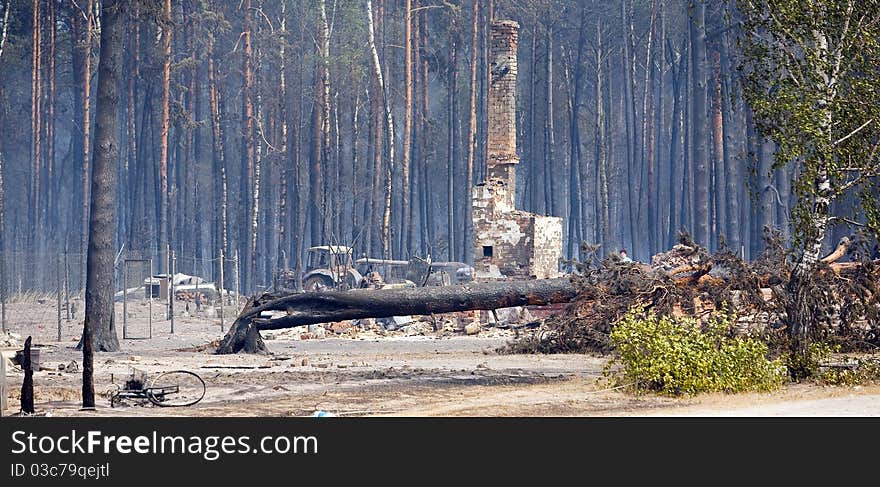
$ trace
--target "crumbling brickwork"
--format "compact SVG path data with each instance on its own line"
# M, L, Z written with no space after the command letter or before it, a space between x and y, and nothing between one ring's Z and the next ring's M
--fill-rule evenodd
M488 169L485 181L473 188L474 263L477 279L515 278L519 279L556 277L562 252L562 218L538 215L515 209L516 165L520 162L516 150L516 89L518 24L513 21L496 21L491 25L490 55L491 63L488 102Z

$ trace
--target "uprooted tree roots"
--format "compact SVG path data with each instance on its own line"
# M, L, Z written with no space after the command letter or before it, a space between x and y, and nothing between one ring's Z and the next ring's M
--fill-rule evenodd
M779 233L765 229L766 250L755 261L746 262L724 244L714 255L699 247L686 232L679 235L679 242L670 251L653 256L651 264L624 262L614 255L601 259L597 258L598 246L583 245L585 263L575 263L578 272L571 279L579 293L561 315L549 319L536 331L509 344L500 351L514 353L558 353L591 351L605 353L611 350L610 331L632 306L641 306L658 314L705 317L725 306L739 317L738 330L764 333L770 342L780 347L787 342L788 318L796 299L786 290L792 268ZM811 336L836 343L848 350L876 349L880 344L880 264L871 259L870 238L857 237L843 240L833 254L825 258L807 284L806 316L811 316ZM844 255L849 255L851 262L835 263Z

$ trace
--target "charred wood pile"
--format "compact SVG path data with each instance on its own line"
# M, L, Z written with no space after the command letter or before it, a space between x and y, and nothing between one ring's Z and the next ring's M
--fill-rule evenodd
M614 324L635 305L658 314L704 318L715 312L723 311L735 314L739 332L775 333L783 338L787 327L786 307L792 299L786 287L793 265L777 233L765 233L766 249L755 261L745 262L734 252L724 246L712 255L685 234L680 235L679 243L667 252L655 255L650 264L623 262L616 255L600 260L595 256L597 248L584 245L584 252L590 256L571 279L579 292L562 314L545 322L535 333L508 345L503 351L541 353L595 351L606 352L610 349L609 335ZM810 314L816 317L816 333L830 335L852 348L880 346L880 260L874 260L876 249L868 249L870 241L844 237L831 254L823 258L811 283ZM837 262L845 256L850 257L850 262Z

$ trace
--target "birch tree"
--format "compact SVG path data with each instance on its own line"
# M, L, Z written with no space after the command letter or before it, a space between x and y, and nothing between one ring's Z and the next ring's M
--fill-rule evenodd
M368 19L368 39L374 73L381 93L385 116L386 127L388 132L388 141L389 147L388 163L385 169L385 186L384 209L382 221L382 246L383 254L386 259L391 257L390 242L390 232L392 185L392 176L394 169L394 125L393 116L388 96L388 91L383 78L382 69L376 46L373 20L372 15L372 0L367 0L365 12Z
M838 224L855 224L869 227L876 237L880 228L880 205L877 198L878 180L880 173L880 93L876 88L880 74L880 1L841 0L826 2L803 2L795 0L740 0L739 6L744 16L744 35L742 39L744 92L752 107L758 129L778 144L773 168L790 167L796 201L791 211L795 257L794 268L787 290L790 296L787 318L796 353L806 353L809 338L822 318L814 310L812 295L820 291L810 284L819 264L825 237L831 226ZM862 208L852 208L851 214L832 214L832 203L855 191L861 199Z

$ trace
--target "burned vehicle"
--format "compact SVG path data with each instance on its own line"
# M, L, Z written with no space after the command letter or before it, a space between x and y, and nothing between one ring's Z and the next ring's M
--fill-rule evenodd
M364 277L353 267L352 248L346 246L332 245L310 247L307 251L307 256L301 280L303 291L314 292L330 289L342 290L360 287ZM275 282L276 291L297 289L297 277L295 269L282 269L276 273Z
M375 259L364 256L356 260L352 259L352 248L345 246L324 245L309 248L302 277L302 290L308 292L314 292L326 290L342 290L362 288L415 287L449 285L472 281L474 274L474 268L462 262L432 262L428 259L413 257L408 260ZM296 271L291 269L283 269L276 274L275 284L276 290L293 290L297 288Z

